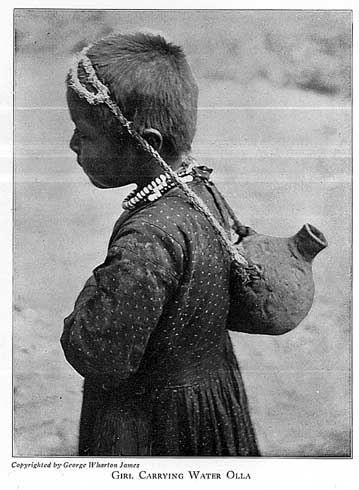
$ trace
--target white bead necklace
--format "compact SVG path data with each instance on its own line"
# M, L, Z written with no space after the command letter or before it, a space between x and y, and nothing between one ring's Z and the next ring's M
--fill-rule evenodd
M153 202L160 198L164 194L174 187L176 184L168 173L165 173L156 178L140 190L135 189L123 200L122 207L126 210L132 210L148 202ZM182 176L179 176L182 181L187 183L193 181L193 174L187 173Z

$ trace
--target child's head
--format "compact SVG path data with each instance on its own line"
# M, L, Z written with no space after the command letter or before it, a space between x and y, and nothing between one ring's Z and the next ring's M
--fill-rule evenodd
M99 41L92 45L87 54L93 65L99 79L109 88L111 97L117 104L126 118L133 123L135 129L146 138L147 130L155 130L149 134L152 138L158 131L161 141L157 142L157 148L161 154L169 163L184 154L189 153L196 128L198 88L181 48L165 41L163 36L139 33L115 35ZM89 106L86 112L90 120L97 121L113 140L131 138L127 135L121 135L121 125L105 104L100 104L95 106ZM70 107L77 103L77 95L69 88L68 99ZM80 79L86 85L86 76L80 64L78 71ZM87 104L82 100L80 104ZM153 138L149 142L153 145Z

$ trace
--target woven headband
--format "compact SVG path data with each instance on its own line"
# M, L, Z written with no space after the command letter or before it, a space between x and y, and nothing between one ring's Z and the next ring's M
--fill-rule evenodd
M162 158L159 154L133 127L132 122L128 121L119 107L110 96L110 92L107 86L100 81L92 64L90 59L87 54L92 45L88 45L80 53L75 56L74 64L69 71L68 84L70 88L74 90L79 97L86 100L91 105L95 105L104 104L108 106L121 125L143 150L149 153L172 178L188 198L191 204L195 209L204 214L214 229L223 246L228 252L233 262L235 272L240 278L243 283L250 282L254 277L258 275L258 270L245 259L234 245L230 241L223 227L222 227L206 205L189 187L186 183L182 182L176 173ZM91 85L95 89L95 93L89 91L81 82L78 75L78 69L81 64L86 76L86 83Z

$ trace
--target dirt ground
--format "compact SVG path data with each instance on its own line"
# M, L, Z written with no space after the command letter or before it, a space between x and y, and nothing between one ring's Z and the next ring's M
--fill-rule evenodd
M129 28L155 27L185 40L200 88L198 129L193 152L198 161L215 169L213 177L243 222L264 233L282 236L293 235L306 221L314 224L326 235L330 246L318 256L314 265L316 296L311 312L295 331L280 337L233 334L232 338L245 380L260 447L264 456L344 456L350 454L351 408L350 366L351 362L351 111L344 80L339 79L332 60L322 58L305 44L307 56L296 53L297 64L285 65L278 54L274 64L273 48L270 55L255 44L256 64L248 56L248 22L238 17L235 21L222 18L217 27L211 17L198 27L197 51L187 38L186 16L169 19L142 16L118 17L110 23L102 17L87 19L95 34L129 22ZM103 261L113 224L121 211L121 203L129 188L103 191L93 188L76 164L67 144L73 128L65 107L65 79L70 47L83 40L76 30L76 18L69 23L72 30L61 34L61 19L44 16L37 20L28 14L19 19L19 48L16 58L16 162L15 241L14 402L14 454L20 456L75 455L76 451L82 379L65 361L59 342L63 319L71 310L77 294L94 267ZM339 26L345 30L348 21L334 23L338 28L334 41L323 27L326 21L318 17L311 20L290 19L298 33L311 31L333 43L336 61L342 54L334 48L340 44ZM274 47L290 50L297 34L275 29L277 20L269 19L266 32ZM313 52L311 63L322 68L322 88L314 90L304 75L311 67L297 68ZM221 54L228 52L231 39L233 52L240 57L236 70L221 63ZM200 58L208 25L218 48L211 58L211 45ZM330 69L332 85L325 85L323 72ZM263 35L263 21L254 24ZM266 77L258 69L267 66ZM237 31L247 33L238 40ZM61 39L67 40L59 49ZM46 46L46 31L50 39Z

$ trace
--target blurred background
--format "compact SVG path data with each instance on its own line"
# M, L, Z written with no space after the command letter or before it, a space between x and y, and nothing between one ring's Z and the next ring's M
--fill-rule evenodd
M162 33L166 38L183 46L198 82L200 91L197 134L192 152L199 162L214 168L213 179L226 196L241 221L263 233L281 236L291 236L307 221L317 226L329 240L329 248L320 254L314 264L316 295L311 312L297 329L281 337L233 334L232 338L246 384L251 411L263 456L349 456L351 449L351 176L351 15L350 11L137 11L25 10L15 9L15 219L14 296L14 456L76 455L81 399L82 378L66 363L59 343L63 319L72 309L75 298L94 267L103 261L113 224L121 212L121 202L132 188L100 190L93 187L77 165L68 145L73 129L66 106L64 81L73 53L89 42L113 32L149 31Z

